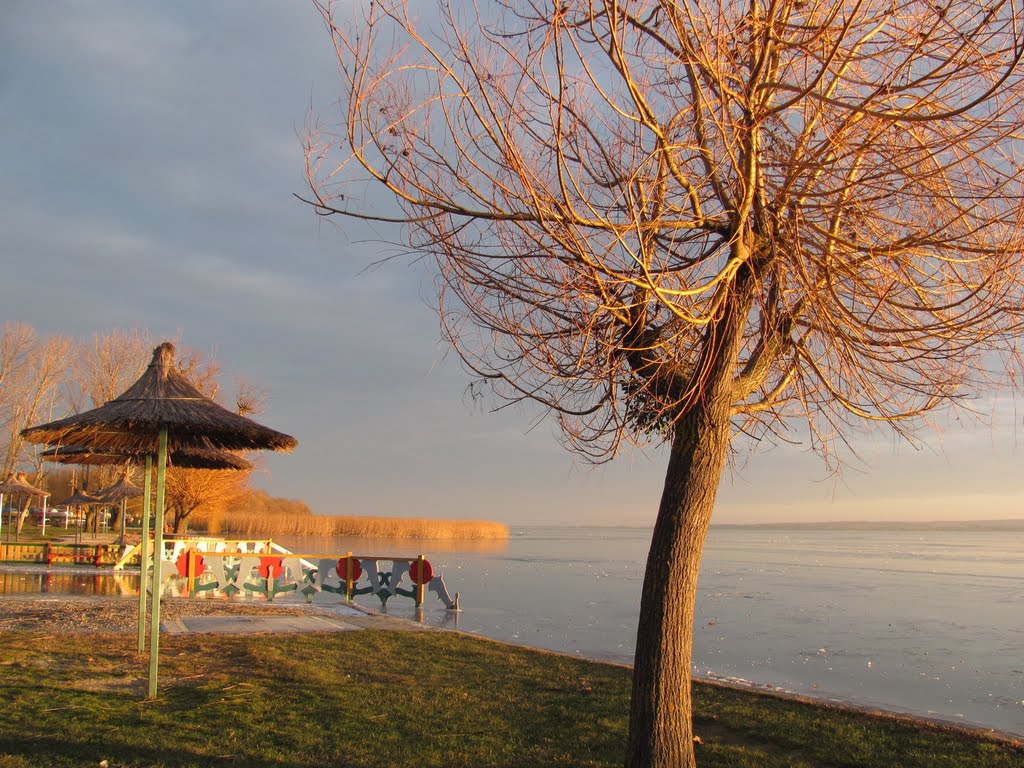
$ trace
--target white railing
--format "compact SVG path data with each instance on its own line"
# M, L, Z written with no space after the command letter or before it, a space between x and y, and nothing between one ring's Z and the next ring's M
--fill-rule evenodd
M229 540L206 537L183 537L165 540L160 562L161 579L176 575L186 580L185 594L189 596L214 595L259 594L270 600L280 594L295 592L302 594L309 603L317 593L334 593L350 601L357 596L373 594L384 606L391 597L407 597L422 605L427 592L434 593L449 610L459 610L459 594L451 597L440 575L435 576L430 562L422 555L415 558L382 555L370 556L294 553L268 539ZM125 564L139 554L140 546L136 545L122 556L114 569L123 569Z

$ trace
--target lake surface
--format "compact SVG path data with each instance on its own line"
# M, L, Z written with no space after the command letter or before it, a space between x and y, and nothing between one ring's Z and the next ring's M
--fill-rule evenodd
M713 528L705 551L697 607L694 671L698 676L979 726L1024 736L1024 532ZM423 619L495 639L592 658L632 663L639 599L650 532L648 528L533 527L514 529L508 542L443 543L356 539L284 538L280 542L294 552L412 557L425 553L452 593L461 592L462 613L448 613L429 595ZM0 590L125 595L137 591L137 575L103 576L76 569L41 573L0 572ZM391 614L414 617L411 600L393 598L387 607ZM368 595L358 600L367 607L380 608L379 601ZM323 592L316 603L338 602L338 597Z
M695 636L695 673L702 677L739 682L792 693L927 716L1024 735L1024 535L1020 532L833 530L713 528L706 547L699 590ZM422 549L442 572L450 591L463 594L458 629L484 636L592 658L632 663L638 607L650 528L515 528L507 544L490 551L443 551L437 543L295 540L282 542L295 550L318 551L329 544L340 551L417 555ZM430 608L425 619L440 624L453 622L441 609ZM412 609L392 604L392 613Z

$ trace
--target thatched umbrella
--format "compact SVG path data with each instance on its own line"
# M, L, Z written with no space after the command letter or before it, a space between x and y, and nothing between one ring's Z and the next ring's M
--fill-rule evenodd
M118 480L106 488L99 490L96 495L104 502L115 503L120 502L119 529L119 546L124 547L125 522L127 503L128 498L137 498L143 495L144 491L130 481L130 466L127 465Z
M19 473L16 475L12 473L4 482L0 483L0 529L2 526L3 496L8 495L39 496L43 497L43 530L45 534L45 521L46 499L50 494L29 484L24 473Z
M84 490L78 489L74 489L71 495L57 503L55 506L83 506L94 505L104 503L102 499L97 495L91 494Z
M266 427L223 408L194 387L175 367L174 346L166 341L155 349L152 361L139 380L118 397L91 411L23 430L22 436L29 442L72 446L157 456L156 518L154 529L154 552L162 552L165 473L168 449L263 450L291 451L298 443L293 437ZM151 628L149 697L156 697L158 659L161 567L156 560L153 571L153 604ZM151 459L147 457L147 471Z
M118 397L93 410L23 430L22 435L29 442L119 451L125 454L154 455L159 452L160 435L164 432L168 450L173 452L180 448L248 451L253 450L291 451L298 443L293 437L266 427L222 407L193 386L175 367L173 343L165 342L154 350L153 360L139 380Z
M44 451L40 454L44 459L66 464L103 465L126 464L143 459L145 463L144 490L139 492L143 497L143 519L142 540L140 546L140 573L147 574L149 565L148 546L151 493L151 456L142 457L117 451L64 446ZM168 453L167 459L168 465L185 469L204 469L246 471L252 469L253 464L231 451L193 448L182 448ZM145 651L147 599L146 584L140 584L139 600L138 649L140 654ZM123 533L124 509L122 509L121 547L123 545Z
M104 503L97 495L89 494L87 491L79 489L73 489L72 494L55 505L56 506L74 507L85 506L93 506ZM78 535L81 529L76 521L76 544L80 537Z

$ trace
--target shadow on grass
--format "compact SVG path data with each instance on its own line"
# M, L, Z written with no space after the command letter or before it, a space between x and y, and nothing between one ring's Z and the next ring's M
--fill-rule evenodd
M248 754L228 755L215 755L194 751L184 746L171 749L153 749L140 744L127 745L121 741L113 740L108 742L101 739L82 743L71 743L57 737L34 737L30 739L0 739L0 768L19 768L23 765L35 767L43 765L59 768L75 766L98 766L105 760L111 768L123 766L165 766L169 768L222 768L244 766L255 768L309 768L310 763L304 760L268 760ZM349 764L334 760L331 764L340 768L355 768Z
M179 636L165 640L161 662L161 699L149 702L135 694L145 666L130 637L69 635L46 647L31 633L0 633L0 694L9 702L0 721L0 768L97 766L105 759L111 768L133 766L294 768L325 765L360 768L394 765L508 768L532 767L598 768L623 764L630 683L629 669L488 642L453 633L413 634L367 631L321 635ZM705 741L697 750L701 768L1024 768L1024 751L996 741L947 733L936 729L713 686L696 687L696 731Z

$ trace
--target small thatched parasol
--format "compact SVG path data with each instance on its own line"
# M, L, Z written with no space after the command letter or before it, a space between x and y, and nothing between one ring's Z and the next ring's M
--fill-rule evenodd
M73 489L72 494L54 506L76 507L83 506L94 506L106 503L98 494L92 494L82 489ZM76 514L76 542L82 531L81 524L78 520Z
M87 506L105 503L105 500L96 495L89 494L86 490L75 489L71 495L57 503L55 506Z
M102 501L112 503L120 502L119 526L119 546L124 547L127 502L128 498L137 498L143 496L144 491L130 481L130 469L127 465L121 476L112 486L99 490L96 494Z
M153 455L157 459L156 508L153 548L157 556L154 563L152 590L154 595L150 626L150 665L149 698L156 697L158 663L161 568L159 556L163 547L164 486L167 454L181 449L220 450L266 450L291 451L298 443L293 437L257 424L222 407L196 389L175 367L174 346L166 341L155 349L152 361L139 380L118 397L91 411L23 430L21 435L29 442L68 446L146 456L147 483ZM148 508L144 506L142 572L147 568ZM140 592L140 623L145 610L145 587ZM140 652L144 640L140 630Z
M253 469L253 464L232 451L191 448L182 448L168 453L167 460L168 466L184 469L198 469L247 471ZM128 454L116 451L63 446L56 448L48 449L40 453L42 459L64 464L99 465L127 465L144 460L144 456ZM96 494L108 501L114 500L122 501L120 521L119 545L124 546L125 499L144 496L144 491L128 482L126 474L117 484ZM134 491L125 497L114 491L115 500L105 491L112 491L118 484L127 483Z
M97 491L95 495L104 503L110 503L123 501L132 498L137 498L143 495L143 490L131 482L129 478L129 474L126 470L116 482L106 488Z
M0 484L0 494L38 496L46 497L50 495L49 492L36 488L28 483L25 473L18 473L17 475L11 474L5 481Z
M39 496L43 497L43 509L44 531L45 534L45 511L46 499L50 494L29 484L24 473L19 473L16 475L12 473L7 479L0 484L0 528L2 528L3 496L5 495Z
M12 496L39 496L46 497L50 495L48 490L42 490L34 485L30 485L28 480L24 472L19 472L16 474L7 475L7 479L0 483L0 494L6 494Z

